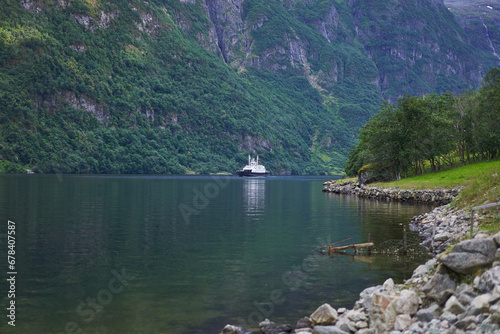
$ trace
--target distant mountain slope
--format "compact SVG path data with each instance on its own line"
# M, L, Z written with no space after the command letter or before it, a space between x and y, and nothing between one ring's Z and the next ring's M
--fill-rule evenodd
M472 46L461 27L439 0L373 2L368 0L281 0L131 0L0 0L0 170L14 172L29 169L40 172L103 173L170 173L234 171L245 163L247 154L259 154L266 167L276 174L332 173L341 172L349 148L355 143L357 130L375 113L382 99L392 99L404 93L419 94L476 87L489 66L493 66L492 54Z
M468 36L470 44L475 48L491 55L490 62L491 66L500 66L500 2L493 0L445 0L445 4L455 16Z

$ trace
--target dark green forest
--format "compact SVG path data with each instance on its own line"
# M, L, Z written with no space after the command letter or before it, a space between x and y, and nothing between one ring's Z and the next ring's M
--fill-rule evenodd
M405 95L394 104L383 103L378 114L369 121L360 131L360 143L349 152L349 159L345 167L346 174L353 176L362 171L370 171L372 180L394 180L411 175L417 175L445 167L498 158L500 154L500 69L494 67L486 75L479 90L466 92L455 96L449 93L418 96Z
M350 147L357 144L357 131L376 111L383 99L411 90L409 83L399 92L395 81L384 87L380 63L389 61L373 43L377 35L356 33L371 17L361 17L359 13L369 9L369 2L359 1L353 9L346 1L332 0L288 3L279 1L245 0L236 21L243 20L246 28L229 39L233 23L203 1L155 0L148 1L100 0L48 0L18 1L0 0L0 172L13 173L103 173L166 174L232 172L245 164L248 154L257 154L273 174L324 174L341 173ZM453 81L449 75L441 74L439 84L433 77L423 86L416 86L415 91L441 92L474 88L473 71ZM445 42L466 56L464 62L473 55L465 44ZM408 83L421 81L423 77L412 74L405 79ZM429 20L451 19L438 11L435 17L429 14ZM407 65L401 63L390 71L405 73ZM426 54L423 61L436 62L439 56ZM324 24L333 20L332 26L324 34L320 32ZM427 72L427 68L421 65L413 71ZM469 67L482 67L475 59ZM399 6L397 20L402 20ZM245 39L250 46L242 46Z

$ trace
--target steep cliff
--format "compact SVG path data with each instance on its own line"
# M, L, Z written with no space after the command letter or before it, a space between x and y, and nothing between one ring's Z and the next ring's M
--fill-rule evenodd
M345 78L354 77L358 81L377 84L384 98L393 99L405 93L422 94L430 92L459 91L476 86L489 68L494 64L488 54L483 52L486 48L478 49L441 0L375 2L366 0L338 1L269 1L249 0L245 1L205 0L205 10L212 23L211 35L217 35L217 50L231 67L241 70L250 67L256 67L277 73L289 70L306 77L312 86L326 96L334 84L341 84ZM209 49L214 49L213 45L205 45Z
M486 54L484 62L490 66L500 67L500 5L498 1L486 0L445 0L445 4L454 15L459 23L462 27L467 35L470 45Z

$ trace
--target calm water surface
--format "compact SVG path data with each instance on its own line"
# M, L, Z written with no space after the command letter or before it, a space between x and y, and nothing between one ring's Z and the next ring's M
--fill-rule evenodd
M431 207L380 202L322 193L322 184L329 177L271 177L267 178L128 176L73 176L5 175L0 177L0 248L5 260L7 253L7 221L16 222L16 328L7 325L8 287L4 278L1 284L1 333L95 333L153 333L174 334L219 333L225 324L245 325L247 330L266 317L274 321L295 323L297 319L310 314L321 304L327 302L336 307L352 307L362 288L381 283L390 276L400 281L425 259L379 256L319 256L313 249L350 237L356 243L367 242L369 233L375 243L402 238L403 228L412 216L428 211ZM4 259L1 276L7 276L7 264Z

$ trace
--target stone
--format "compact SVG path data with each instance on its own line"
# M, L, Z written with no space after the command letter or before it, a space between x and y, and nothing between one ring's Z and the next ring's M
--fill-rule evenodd
M457 252L453 252L443 256L439 259L445 266L454 271L458 273L464 274L468 274L472 272L477 268L492 263L494 255L490 258L478 253Z
M374 293L371 309L369 309L370 323L370 328L379 333L384 333L392 329L397 315L394 305L393 301L398 297L394 295L389 295L381 291Z
M348 311L347 308L343 307L342 307L338 309L337 308L337 312L339 315L347 312Z
M346 317L341 317L343 318L339 318L336 323L335 326L346 332L350 332L350 329L348 323L350 322L348 318Z
M388 278L384 283L382 287L386 292L391 293L393 292L395 286L394 282L392 278Z
M410 315L406 314L401 314L397 316L394 325L394 329L396 330L403 331L410 327L411 323L411 319Z
M500 285L500 266L496 266L485 272L481 277L479 281L478 289L483 293L490 292L494 289L496 285Z
M450 297L455 295L455 291L450 289L445 289L447 290L444 290L441 296L441 298L438 302L439 305L444 306L446 302Z
M270 321L270 320L266 318L265 320L259 323L259 327L261 327L261 328L272 324L276 324L275 323Z
M472 239L463 241L457 244L452 250L452 252L461 252L474 253L478 253L490 258L493 258L497 248L495 241L490 238L481 238L477 239Z
M478 315L482 313L484 313L488 311L490 306L489 302L490 294L483 294L473 299L467 310L467 315Z
M422 288L422 292L426 295L427 298L438 301L440 300L445 290L455 290L456 285L454 281L450 279L450 277L446 274L435 274L426 285Z
M335 326L316 326L313 331L313 334L349 334L349 332L344 331L339 328Z
M490 238L483 238L479 239L465 240L456 245L449 254L442 256L439 260L447 267L458 273L467 274L473 271L475 268L489 264L494 260L497 247L495 241Z
M245 333L242 328L231 325L229 325L229 324L225 326L221 332L221 334L245 334Z
M373 294L378 291L382 289L381 285L377 286L375 286L364 289L360 294L360 298L359 303L361 307L369 308L371 306L372 302Z
M480 276L476 276L473 281L473 285L472 283L473 288L478 290L479 288L479 284L481 280L481 277Z
M480 325L480 329L482 333L499 333L500 325L500 318L491 315L483 321Z
M496 319L500 322L500 304L494 304L496 305L492 305L489 310L490 314L490 316L495 318Z
M297 329L307 328L311 328L313 327L313 323L311 319L307 317L305 317L303 318L298 320L296 326Z
M491 294L489 301L490 305L492 305L500 301L500 285L496 285Z
M449 239L451 235L447 232L443 232L443 233L438 234L434 237L434 241L445 241Z
M455 323L457 321L458 317L454 314L450 312L443 312L441 316L440 317L441 320L445 320L449 322L450 323Z
M499 247L500 249L500 232L499 232L495 234L492 238L495 243L496 243L497 247Z
M438 317L440 312L439 313L440 308L438 304L433 304L427 308L418 310L416 314L417 319L422 322L429 322L436 317Z
M476 297L476 294L473 289L470 285L463 283L457 287L456 291L456 295L459 301L462 305L469 305L472 300Z
M372 304L372 308L374 307L378 307L383 311L385 311L391 302L397 297L393 295L389 295L385 293L380 292L376 292L372 297L373 297Z
M291 325L287 324L281 324L279 325L275 323L271 322L270 324L263 326L261 326L261 330L263 334L277 334L290 333L293 331L293 327Z
M355 333L358 334L371 334L371 330L368 328L362 328L364 329L360 329Z
M419 301L418 295L414 291L408 290L403 290L400 294L399 298L394 300L395 305L394 306L398 314L402 314L413 315L418 311Z
M260 329L263 334L275 334L290 333L293 331L293 327L291 325L287 324L283 324L279 325L273 322L268 319L266 319L260 323L259 324Z
M359 321L355 323L355 327L358 329L368 328L367 327L369 326L367 322L365 321Z
M368 316L364 313L361 311L357 310L355 311L351 311L347 313L347 317L351 320L355 322L368 320Z
M311 314L310 318L315 325L329 325L333 324L338 317L336 310L327 303L323 304L318 309Z
M421 277L429 273L435 266L437 261L435 260L437 259L431 259L424 264L417 267L414 271L412 277Z
M476 316L466 316L455 323L455 327L456 327L459 329L469 329L469 327L470 325L475 323Z
M446 303L444 308L443 311L445 312L449 312L456 315L460 314L465 312L465 308L459 301L455 296L451 296Z

